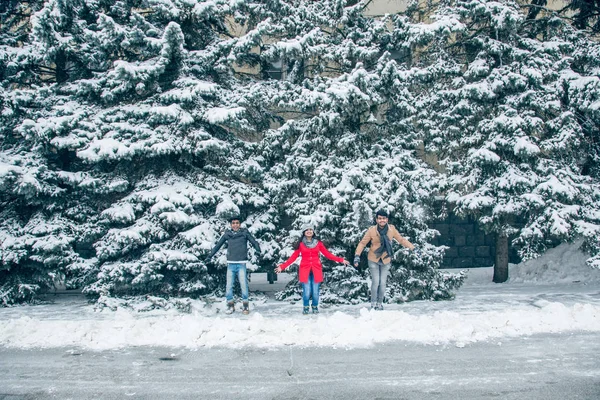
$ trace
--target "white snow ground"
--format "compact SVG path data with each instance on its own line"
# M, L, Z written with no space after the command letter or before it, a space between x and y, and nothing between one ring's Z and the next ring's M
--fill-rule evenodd
M462 346L481 341L501 343L502 339L543 333L600 332L600 272L585 265L586 257L576 249L577 245L561 245L539 259L517 265L511 265L509 282L502 284L491 283L492 268L470 270L467 282L457 293L455 300L438 302L420 301L396 305L387 305L385 311L368 311L367 305L322 307L321 315L301 316L300 305L274 301L264 296L255 296L251 302L251 314L245 317L239 313L223 315L224 301L214 303L199 301L191 302L191 312L187 313L175 309L142 311L149 303L125 307L115 304L116 311L105 308L99 311L81 297L61 296L53 303L0 309L0 346L12 348L45 348L73 346L94 350L105 350L136 346L161 346L183 348L219 347L238 348L242 347L275 348L291 345L311 347L362 348L389 341L407 341L425 344Z

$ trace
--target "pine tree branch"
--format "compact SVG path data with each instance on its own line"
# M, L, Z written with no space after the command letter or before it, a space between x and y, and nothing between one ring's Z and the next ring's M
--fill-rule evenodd
M521 7L519 8L526 9L536 9L540 11L545 11L549 13L561 13L565 11L568 7L568 6L560 10L554 10L544 6L533 4L524 4L519 6Z
M27 18L31 17L31 14L29 13L15 12L11 12L9 13L0 13L0 17L8 16L13 17L20 17Z
M259 74L249 73L250 72L235 71L234 74L237 75L249 77L254 78L259 78Z
M42 72L46 71L45 72L53 73L56 72L56 68L43 65L34 64L33 67L38 69L42 71Z
M274 111L276 110L270 111L273 112L275 114L283 114L281 113L289 114L293 114L310 116L311 117L316 116L320 114L319 112L309 112L294 110L282 110L278 109L278 110Z
M139 10L133 11L136 13L142 16L151 15L149 14L153 14L156 12L153 9L149 8L150 9Z

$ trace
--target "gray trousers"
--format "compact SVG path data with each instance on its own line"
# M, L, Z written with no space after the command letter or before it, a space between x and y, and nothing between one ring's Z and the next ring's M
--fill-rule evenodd
M371 303L382 303L385 295L388 274L392 263L383 264L380 260L380 262L376 262L368 261L368 264L371 275L372 280L371 289Z

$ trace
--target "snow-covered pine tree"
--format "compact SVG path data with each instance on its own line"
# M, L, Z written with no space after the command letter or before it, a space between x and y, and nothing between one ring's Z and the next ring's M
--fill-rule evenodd
M108 3L85 1L70 2L49 0L34 14L29 41L4 51L13 71L2 84L11 88L4 111L14 125L3 142L5 214L2 225L5 275L20 276L33 261L53 259L34 250L49 235L63 239L43 248L62 263L39 268L50 276L42 285L50 285L55 276L65 276L72 285L86 285L87 293L104 294L162 293L195 295L212 291L219 283L217 271L208 270L197 258L218 239L217 218L240 212L247 214L250 227L266 244L268 261L281 260L281 240L308 218L315 218L324 239L338 252L351 252L375 209L384 206L395 212L399 226L415 243L423 243L434 233L426 229L423 207L433 190L434 173L413 155L414 139L407 121L412 107L396 78L403 73L386 53L392 39L386 22L361 17L361 4L345 7L345 2L209 2L161 1ZM352 268L331 272L332 300L360 298L347 290L350 281L366 283ZM234 73L236 64L262 68L280 62L285 80L254 80ZM45 228L32 233L25 228L32 220ZM233 38L227 28L240 27L246 33ZM259 145L237 139L259 138L266 137ZM371 176L373 170L382 171L387 177ZM273 124L284 124L279 129L264 130ZM8 293L4 302L19 300ZM26 207L36 219L19 210ZM340 30L330 28L333 20Z
M425 244L435 233L427 228L428 206L443 176L415 155L421 144L446 159L448 198L456 202L459 211L475 213L486 226L507 230L512 216L524 217L513 204L526 208L527 226L518 228L522 238L535 238L522 248L525 256L541 252L553 235L566 240L576 231L591 236L597 231L593 208L597 172L583 173L583 163L596 172L597 158L582 162L597 122L597 75L591 55L598 51L583 32L576 43L559 20L551 20L545 34L531 31L538 24L526 21L514 2L442 1L435 8L378 19L362 17L364 3L351 1L247 1L127 0L118 2L49 0L34 11L27 39L6 43L0 48L3 65L0 162L2 274L2 302L15 301L60 277L95 294L127 294L198 295L214 291L222 282L222 263L207 267L200 261L226 225L223 218L239 212L264 245L267 260L276 264L288 253L302 223L311 220L333 252L349 257L377 208L388 208L401 232L425 251L425 261L399 251L390 296L393 300L450 297L450 286L437 271L442 250ZM326 293L330 301L360 301L367 279L350 268L330 270ZM571 224L564 235L554 235L553 221ZM484 156L497 151L500 161L490 166ZM497 212L476 199L497 200ZM555 197L550 192L566 188Z
M33 14L27 42L2 47L2 60L11 68L2 83L3 127L0 180L3 219L0 223L2 253L1 298L3 305L27 299L37 290L52 286L55 280L66 280L68 285L83 287L92 295L147 294L195 296L213 291L220 283L223 263L208 267L199 260L217 240L228 216L240 212L255 235L274 228L265 196L258 184L262 169L251 151L257 145L240 140L236 134L254 130L243 117L245 109L238 104L235 80L227 55L236 40L223 40L225 18L236 12L225 3L149 2L48 1Z
M252 93L252 101L263 106L274 121L288 119L280 128L268 130L263 141L263 157L269 164L264 186L282 216L280 238L283 245L279 262L293 251L303 223L310 222L316 226L318 234L334 253L352 259L355 248L366 228L372 224L375 211L381 207L391 211L400 230L425 251L426 259L413 259L410 263L414 270L419 270L422 286L435 282L439 290L409 291L416 275L397 256L393 269L400 271L391 280L391 298L396 301L449 298L453 289L460 286L463 277L445 281L437 271L443 252L425 243L436 233L427 228L428 204L436 190L437 173L415 155L418 144L410 119L413 109L413 98L400 78L406 66L391 59L393 33L389 29L389 21L366 18L360 13L363 4L342 8L343 1L330 2L298 2L295 9L283 7L284 1L267 10L273 22L268 26L277 35L261 54L264 63L282 58L289 73L286 79L257 82ZM325 263L326 280L322 297L325 302L344 303L365 301L368 297L367 277L351 268ZM299 289L294 279L278 298L298 298ZM337 27L331 30L327 24Z
M507 238L511 236L523 259L536 257L558 241L567 241L581 235L588 237L588 246L597 246L600 219L597 213L599 197L597 176L586 171L586 166L596 165L588 131L599 128L596 113L590 106L598 95L598 75L581 53L573 57L574 50L583 48L597 54L598 45L558 18L543 21L527 20L516 2L504 1L491 3L476 0L445 3L432 17L439 22L453 20L447 35L440 35L426 43L428 56L435 60L427 69L436 75L434 89L421 104L419 115L427 150L442 156L447 172L447 200L454 205L456 213L474 215L485 229L498 235L500 251L506 252ZM497 261L494 281L504 281L507 277L507 256L502 271ZM589 100L575 103L571 99L574 95Z

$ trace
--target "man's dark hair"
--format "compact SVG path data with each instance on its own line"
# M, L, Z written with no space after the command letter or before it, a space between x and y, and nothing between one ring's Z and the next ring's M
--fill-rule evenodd
M389 218L389 215L385 210L381 209L376 212L376 217L381 216L388 218Z
M229 220L230 223L236 220L240 222L241 222L241 217L239 216L232 216L234 217L230 217Z

